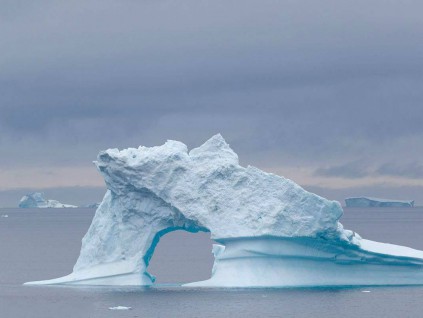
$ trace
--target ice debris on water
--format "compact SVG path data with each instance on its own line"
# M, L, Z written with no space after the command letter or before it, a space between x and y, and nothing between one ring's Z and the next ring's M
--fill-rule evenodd
M131 307L121 306L117 306L115 307L109 307L109 310L129 310L133 309Z

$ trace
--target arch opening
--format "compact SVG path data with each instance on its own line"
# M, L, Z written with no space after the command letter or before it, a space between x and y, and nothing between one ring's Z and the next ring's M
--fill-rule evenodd
M152 251L149 251L149 259L144 259L147 266L146 271L150 276L155 277L155 283L176 284L209 279L211 274L214 260L212 253L212 245L214 241L210 239L210 232L205 229L197 231L188 231L184 228L173 228L164 230L157 234L151 247Z

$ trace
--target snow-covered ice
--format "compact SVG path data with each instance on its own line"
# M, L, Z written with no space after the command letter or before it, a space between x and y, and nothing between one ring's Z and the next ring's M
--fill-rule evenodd
M1 215L2 218L8 218L8 215L6 214Z
M59 201L53 200L49 200L45 199L43 193L35 192L26 195L22 197L19 203L19 208L77 208L77 206L66 204L60 203Z
M105 179L108 190L96 213L90 228L83 239L80 255L70 276L30 284L152 285L155 278L146 271L160 237L169 232L181 229L191 232L210 231L213 239L218 243L213 246L215 261L210 280L191 283L186 286L266 287L341 285L374 285L423 284L423 252L404 247L365 240L353 231L345 230L338 220L342 216L343 210L338 202L328 200L306 191L291 180L251 167L241 167L236 154L220 135L215 135L201 146L188 152L186 145L176 141L167 141L163 146L131 148L123 150L111 149L101 152L95 164Z
M347 207L413 207L414 205L414 201L412 200L398 200L384 199L368 197L352 197L350 198L346 198L345 201Z

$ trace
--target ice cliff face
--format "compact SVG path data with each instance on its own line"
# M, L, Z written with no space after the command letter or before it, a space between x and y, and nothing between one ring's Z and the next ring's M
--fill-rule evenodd
M186 145L176 141L169 141L158 147L141 147L122 150L112 149L100 153L96 162L97 167L104 177L108 190L96 213L90 228L83 239L81 252L72 274L62 278L37 283L52 284L57 283L115 285L151 285L155 279L146 271L160 237L171 231L181 229L192 232L210 231L212 238L221 244L214 247L215 261L212 278L208 281L199 283L196 286L282 286L352 284L350 271L369 273L356 282L381 283L384 278L370 279L381 269L368 265L372 262L378 266L404 266L404 271L409 274L408 265L421 266L423 253L405 248L387 248L379 243L363 240L355 233L344 229L338 221L343 212L338 202L328 200L306 191L290 180L250 167L239 166L238 157L220 135L216 135L201 146L188 152ZM401 283L416 281L415 276L402 273ZM342 275L333 278L338 267ZM395 275L390 283L398 283ZM350 264L354 267L341 267Z
M19 203L19 208L76 208L77 206L60 203L59 201L53 200L47 200L45 199L43 194L41 193L36 192L34 193L28 194L22 197L22 198Z

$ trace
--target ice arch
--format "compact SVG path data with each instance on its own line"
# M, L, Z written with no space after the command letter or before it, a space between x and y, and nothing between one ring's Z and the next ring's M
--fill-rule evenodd
M183 230L193 233L201 231L208 232L207 228L193 220L188 220L178 209L167 203L146 189L138 189L140 190L127 192L123 197L108 190L97 212L89 229L82 242L83 247L72 274L57 280L50 281L50 283L59 283L63 281L67 283L99 285L151 285L156 278L149 274L147 269L156 247L161 237L170 232L178 230Z
M150 285L155 280L147 273L147 267L159 237L172 230L183 229L191 232L211 231L211 238L223 244L214 246L215 261L211 280L195 283L196 286L286 286L384 284L423 284L423 252L404 247L374 242L362 239L352 231L345 230L338 221L343 212L338 202L328 200L308 192L290 180L249 166L245 168L239 165L238 157L220 135L216 135L199 147L188 152L186 145L176 141L168 141L163 146L131 148L123 150L111 149L101 152L95 164L105 179L108 190L82 243L81 252L72 274L58 279L34 283L50 284L54 283L116 285Z

